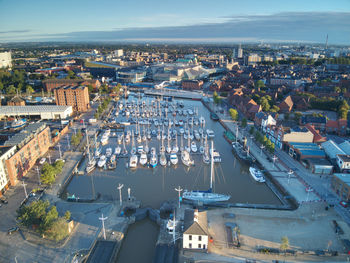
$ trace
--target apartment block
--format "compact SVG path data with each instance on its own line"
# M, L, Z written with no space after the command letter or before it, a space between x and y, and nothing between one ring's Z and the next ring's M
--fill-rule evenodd
M72 106L74 112L75 111L80 112L84 112L88 110L90 106L88 87L84 86L74 86L76 87L69 86L65 86L63 87L55 88L54 91L56 103L56 105L67 106Z

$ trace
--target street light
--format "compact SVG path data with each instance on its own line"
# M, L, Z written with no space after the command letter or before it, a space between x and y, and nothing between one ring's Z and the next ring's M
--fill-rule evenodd
M176 189L174 190L178 192L178 199L179 209L180 207L180 201L181 195L181 191L183 191L183 189L179 186L178 188L174 188Z
M273 161L273 168L275 168L275 161L279 158L275 155L272 157Z
M262 145L260 146L261 150L260 154L262 157L262 152L265 147L266 146Z
M117 188L119 191L120 202L120 206L122 206L122 200L121 189L122 189L124 185L119 183L118 187Z
M288 185L290 182L290 178L291 176L294 172L291 170L289 170L288 175Z
M41 185L40 176L40 171L38 166L36 166L36 170L38 175L38 179L39 185Z
M28 185L23 182L25 181L22 181L22 185L24 189L26 200L28 197L27 190L26 189L26 185Z
M101 217L98 219L102 221L102 225L103 231L104 240L106 240L106 236L104 222L107 218L108 220L108 217L103 217L103 215L102 213L102 217Z
M60 160L61 158L62 160L61 146L59 142L58 145L57 145L59 149Z
M49 163L51 166L51 156L52 155L48 154Z
M69 136L67 133L66 137L67 139L68 149L70 149L70 145Z

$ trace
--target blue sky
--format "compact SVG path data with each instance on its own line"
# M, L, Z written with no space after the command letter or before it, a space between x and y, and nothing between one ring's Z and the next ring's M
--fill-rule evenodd
M128 0L121 1L117 0L62 0L58 1L42 0L0 0L0 42L39 40L94 41L98 40L107 41L165 41L223 42L270 41L323 42L327 33L329 34L329 43L350 44L350 0L302 0L285 1L281 0L215 0Z

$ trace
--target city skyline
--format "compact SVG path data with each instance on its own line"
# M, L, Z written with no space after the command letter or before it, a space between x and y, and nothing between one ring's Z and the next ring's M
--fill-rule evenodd
M39 0L34 3L18 0L13 1L0 1L0 42L35 41L113 41L136 42L257 42L324 42L327 34L329 35L329 44L350 44L350 1L344 0L333 3L326 1L294 1L293 7L279 1L272 1L264 2L253 0L246 2L222 0L214 3L207 1L189 1L180 0L175 3L156 0L145 3L140 0L135 0L131 2L122 2L105 0L98 4L89 0L85 1L78 0L73 2L61 1L56 3Z

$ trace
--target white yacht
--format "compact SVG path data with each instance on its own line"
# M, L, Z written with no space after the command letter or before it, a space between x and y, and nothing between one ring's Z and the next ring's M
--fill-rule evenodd
M140 154L144 152L144 148L143 145L139 145L137 148L137 152Z
M159 161L162 166L163 166L167 165L167 161L166 157L165 152L161 152Z
M253 167L251 167L250 166L249 171L251 175L254 179L255 181L260 182L262 183L266 181L264 177L262 172L258 169Z
M99 158L98 164L97 164L99 168L102 168L106 163L106 156L105 155L101 155L100 160Z
M138 159L137 155L132 155L130 158L129 167L132 168L136 168L137 166Z
M110 147L106 149L106 156L107 158L111 157L112 153L112 147L111 149Z
M206 131L208 138L214 138L215 136L215 134L213 130L207 129Z
M199 150L198 149L196 143L193 141L192 140L191 147L191 151L195 153Z
M176 165L178 162L178 157L176 153L171 153L170 156L170 160L171 164Z
M115 149L114 155L115 154L116 155L120 155L121 151L121 147L119 146L118 145Z
M147 154L144 152L142 152L140 157L140 161L139 161L141 165L146 165L147 163Z
M191 160L190 155L188 151L184 150L181 154L181 159L184 165L189 166L190 166L194 164L194 162L195 161Z

